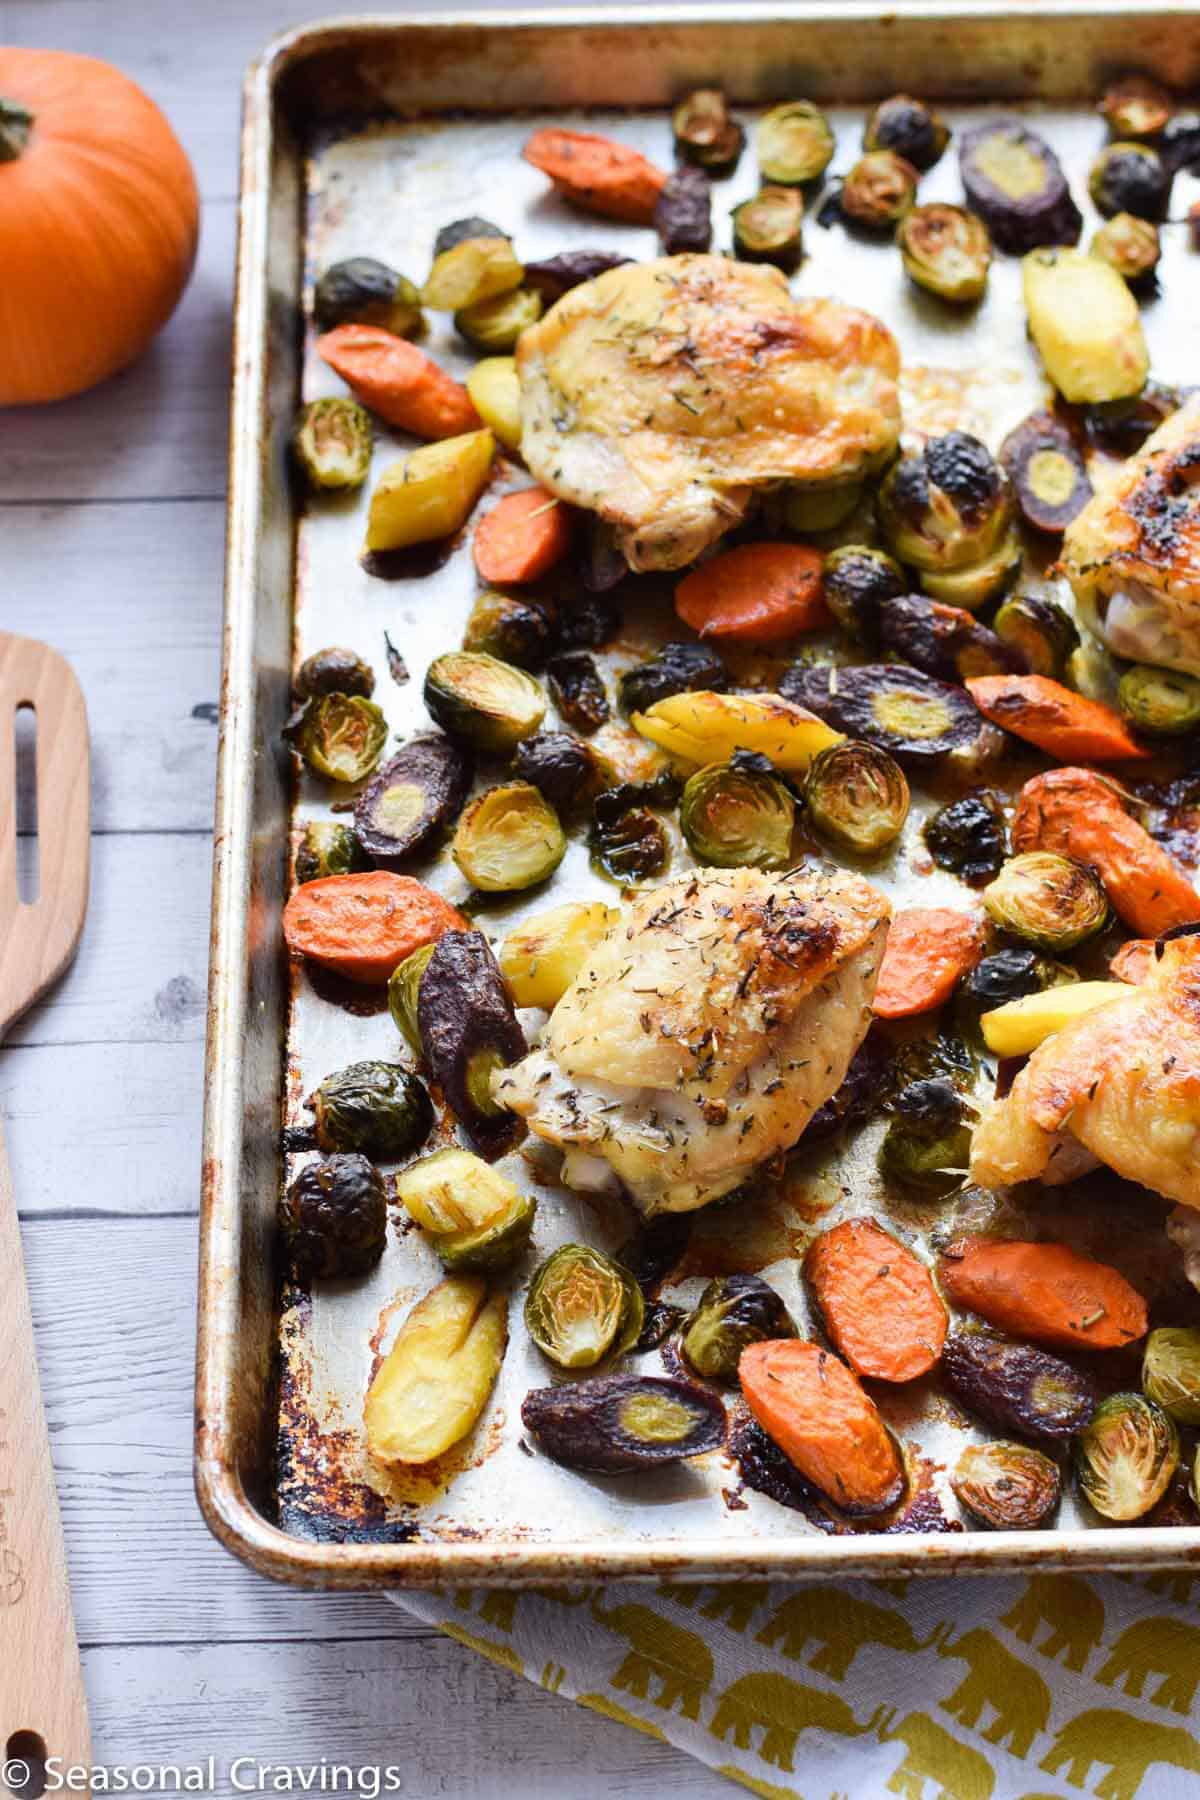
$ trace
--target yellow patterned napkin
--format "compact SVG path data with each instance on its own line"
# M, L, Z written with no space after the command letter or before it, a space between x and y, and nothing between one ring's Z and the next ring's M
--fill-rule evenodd
M766 1800L870 1800L890 1793L908 1800L1162 1800L1200 1800L1200 1573L1132 1578L1053 1576L787 1586L745 1582L719 1586L618 1586L395 1596L409 1610L502 1666L644 1733L669 1741Z

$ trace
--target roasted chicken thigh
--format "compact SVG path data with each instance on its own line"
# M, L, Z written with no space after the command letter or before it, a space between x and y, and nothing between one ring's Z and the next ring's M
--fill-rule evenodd
M732 1190L766 1159L794 1144L812 1115L837 1088L866 1030L890 912L886 898L856 874L801 871L778 875L745 868L704 870L640 895L619 916L552 1014L541 1045L518 1064L493 1076L493 1094L544 1139L565 1149L564 1179L574 1187L623 1185L644 1212L692 1210Z
M569 291L520 341L517 353L521 390L522 456L540 484L610 522L627 561L634 569L675 569L687 564L741 519L755 490L785 482L823 484L848 480L891 455L900 429L897 345L884 326L868 313L829 299L793 299L779 270L703 253L623 265Z

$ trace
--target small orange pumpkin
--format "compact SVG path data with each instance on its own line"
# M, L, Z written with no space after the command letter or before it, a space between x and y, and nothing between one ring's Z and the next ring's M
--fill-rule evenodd
M170 316L189 278L198 241L199 200L189 160L160 110L134 83L101 59L51 50L0 48L0 406L57 400L90 387L132 362Z

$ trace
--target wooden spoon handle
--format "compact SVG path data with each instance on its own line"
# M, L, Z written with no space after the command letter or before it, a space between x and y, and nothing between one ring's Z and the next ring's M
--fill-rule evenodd
M23 1757L40 1739L48 1756L61 1757L65 1765L90 1765L90 1734L48 1435L42 1402L16 1207L0 1135L0 1761ZM9 1798L0 1778L0 1795Z

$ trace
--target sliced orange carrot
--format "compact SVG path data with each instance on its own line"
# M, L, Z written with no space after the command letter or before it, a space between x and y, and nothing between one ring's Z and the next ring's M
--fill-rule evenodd
M1133 939L1121 947L1109 961L1109 970L1114 979L1133 985L1140 985L1147 979L1155 959L1155 942L1148 939Z
M775 643L831 622L822 592L822 554L806 546L788 543L760 543L739 546L714 557L683 579L675 590L675 609L679 617L703 637L724 638L752 643Z
M383 984L404 958L450 929L469 930L471 925L447 901L415 879L383 870L321 878L301 885L293 892L283 912L283 933L291 954L304 956L351 981L368 985Z
M951 908L911 908L898 911L892 918L874 995L873 1010L881 1018L900 1018L927 1012L943 1004L950 996L960 978L974 968L983 953L983 925L978 915Z
M385 421L416 436L431 440L447 438L479 429L482 423L465 387L441 369L434 360L410 342L378 327L350 324L340 326L318 338L317 352L347 382L361 402Z
M1092 1259L1061 1243L1008 1240L980 1236L953 1242L943 1255L939 1270L943 1288L955 1304L973 1310L993 1325L1014 1335L1056 1348L1120 1348L1138 1341L1148 1329L1146 1301L1115 1268Z
M1043 674L981 676L964 683L981 712L994 723L1056 758L1097 762L1146 759L1151 753L1133 739L1119 715L1103 704L1083 696Z
M814 1240L805 1257L805 1271L831 1343L859 1377L905 1383L927 1373L940 1358L948 1327L948 1315L924 1263L872 1219L857 1216L843 1221Z
M744 1350L739 1363L739 1382L757 1423L804 1475L848 1514L866 1514L882 1510L897 1501L905 1484L901 1457L877 1409L852 1372L836 1356L810 1341L791 1339L758 1343Z
M523 158L548 175L564 198L582 209L627 222L652 225L656 203L667 179L666 174L635 150L600 135L546 127L533 133L522 150Z
M497 584L516 584L534 581L560 561L570 547L571 525L567 506L539 486L508 495L481 517L474 536L474 559L482 580Z

